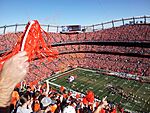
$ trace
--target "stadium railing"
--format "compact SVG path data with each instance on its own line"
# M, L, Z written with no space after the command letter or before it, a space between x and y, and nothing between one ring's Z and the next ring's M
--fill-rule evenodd
M114 20L98 24L91 25L87 26L82 26L81 30L82 29L84 29L85 32L92 32L97 31L102 29L106 29L114 27L118 27L124 25L145 24L150 24L150 16L139 16L141 17L137 17L125 18L124 20L124 18L116 20ZM21 32L23 31L25 26L27 25L25 24L16 24L12 25L5 25L0 27L0 34L5 34L11 32L16 32L14 33ZM62 27L64 26L47 25L43 25L41 24L42 27L45 31L50 32L56 32L58 33L62 31Z

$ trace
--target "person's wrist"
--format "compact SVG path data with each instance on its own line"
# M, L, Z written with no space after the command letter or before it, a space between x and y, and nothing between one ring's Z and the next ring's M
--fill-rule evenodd
M10 105L11 97L12 91L7 91L7 89L3 88L0 87L0 93L1 91L0 96L0 107L6 107Z
M104 107L101 105L99 105L98 108L100 110Z
M10 77L6 76L3 75L6 75L6 73L1 72L0 75L0 86L11 89L15 89L13 88L17 85L17 81L14 79L10 79ZM2 74L3 76L1 76ZM11 76L11 75L10 74L10 76Z
M100 109L105 108L105 106L103 102L101 102L99 106Z
M11 96L13 89L14 91L15 84L9 83L8 84L7 79L5 82L5 79L1 78L0 79L0 107L6 107L10 105Z

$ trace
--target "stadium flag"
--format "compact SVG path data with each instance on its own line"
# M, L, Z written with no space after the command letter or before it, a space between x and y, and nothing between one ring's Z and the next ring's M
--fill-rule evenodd
M88 91L86 96L86 100L91 103L95 102L94 101L94 93L92 91Z
M0 56L0 69L1 69L4 62L8 59L16 54L20 51L26 51L29 58L29 61L31 61L35 59L36 58L46 58L46 56L49 61L52 61L52 59L57 57L58 53L56 50L52 50L52 47L49 45L48 47L45 41L44 40L44 36L50 39L51 39L51 38L48 33L45 32L41 27L37 20L35 20L28 22L28 23L23 34L21 38L19 38L18 43L17 41L16 45L12 48L13 49L5 53L4 54L1 58Z
M85 96L82 101L84 105L85 104L88 104L88 102Z

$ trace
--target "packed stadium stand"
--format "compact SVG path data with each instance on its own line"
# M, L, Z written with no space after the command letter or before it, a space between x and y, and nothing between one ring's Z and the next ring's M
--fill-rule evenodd
M51 72L62 71L62 68L67 68L67 66L78 67L94 68L98 69L102 69L115 72L122 72L132 74L139 76L149 76L150 72L150 50L149 46L150 38L150 25L148 24L137 24L133 25L125 25L123 26L106 29L101 30L93 32L87 32L76 34L67 34L53 33L49 33L51 39L45 37L45 39L48 45L51 44L54 49L58 50L60 55L59 55L58 59L55 59L54 62L49 63L45 63L47 59L44 59L40 60L40 59L33 61L31 67L30 72L28 77L36 78L38 79L39 78L43 79L51 75ZM0 35L0 49L1 53L3 53L11 49L15 44L19 38L22 34L21 32L19 33L8 33L4 35ZM44 74L43 72L42 70L44 70ZM43 78L40 77L42 76Z
M58 51L59 55L50 63L47 58L40 58L42 59L36 58L30 62L30 69L26 78L26 81L30 83L36 80L41 81L57 73L61 73L66 71L70 69L74 69L80 67L85 69L102 70L107 74L111 74L116 76L123 75L118 77L126 78L130 75L135 77L131 79L139 80L143 82L150 82L150 81L144 81L144 79L150 77L150 23L145 21L141 23L128 24L124 24L124 20L122 25L118 26L114 26L114 22L112 27L104 29L105 28L99 29L93 29L91 32L85 31L81 33L62 34L58 32L47 32L49 35L49 37L43 35L44 39L48 46L52 46L53 49ZM16 32L17 27L16 25L15 32L11 32L7 33L6 32L7 27L5 26L0 28L4 29L3 33L0 36L0 56L3 56L5 52L11 51L16 43L20 39L24 32ZM146 105L149 105L148 100L141 100L147 102ZM149 107L141 108L146 109L149 111ZM144 15L143 19L146 20L145 17ZM99 24L102 25L104 24Z

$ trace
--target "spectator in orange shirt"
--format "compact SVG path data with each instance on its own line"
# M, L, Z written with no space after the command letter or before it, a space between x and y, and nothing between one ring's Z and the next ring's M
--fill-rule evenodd
M19 92L18 94L17 89L14 89L13 94L12 92L11 102L11 106L12 108L10 109L14 109L18 100L20 99Z

